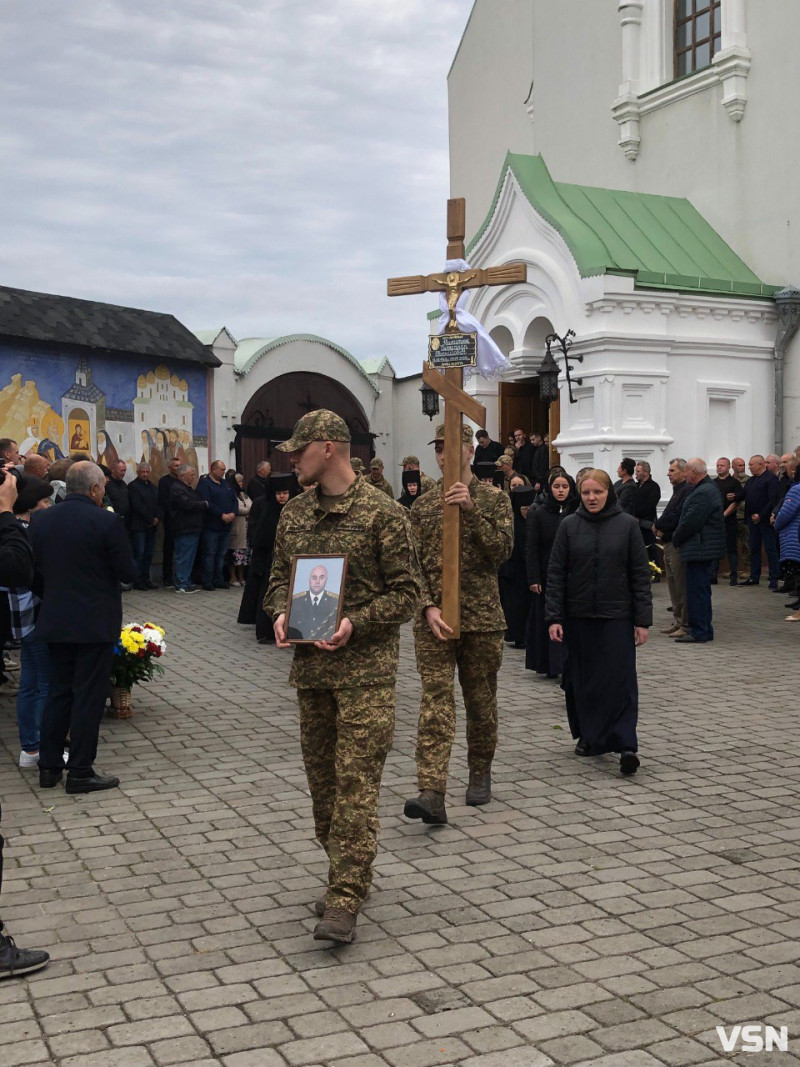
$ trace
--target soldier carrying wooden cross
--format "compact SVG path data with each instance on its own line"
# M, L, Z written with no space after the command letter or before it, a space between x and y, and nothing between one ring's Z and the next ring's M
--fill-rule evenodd
M416 754L419 796L405 802L404 815L431 824L447 823L445 796L451 749L455 734L454 674L457 665L466 710L469 777L465 803L482 806L491 800L491 767L497 740L497 674L502 661L504 620L499 598L497 568L511 552L513 532L509 495L478 482L470 470L474 447L471 430L462 423L463 413L484 428L486 410L463 390L463 366L476 364L481 373L506 367L505 359L476 320L465 314L459 303L463 290L485 284L506 284L525 280L526 270L522 264L477 271L464 262L464 200L448 202L448 260L442 274L389 280L388 295L438 291L446 295L440 302L446 315L441 333L429 340L430 362L424 366L422 379L445 399L445 422L435 431L436 456L444 481L412 504L410 516L422 572L422 602L414 623L415 651L422 687ZM430 361L439 363L445 373L431 368Z

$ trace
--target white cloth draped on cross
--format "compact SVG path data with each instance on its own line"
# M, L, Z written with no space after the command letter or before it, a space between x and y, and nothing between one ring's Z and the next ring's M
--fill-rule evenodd
M477 350L477 370L484 379L495 379L504 371L510 368L510 363L478 319L466 310L469 302L469 292L464 289L458 300L455 313L458 326L463 333L475 333ZM446 292L440 292L439 303L442 314L438 333L444 333L449 320ZM446 260L444 272L465 272L471 269L469 264L464 259ZM471 375L471 368L465 366L464 371L465 382Z

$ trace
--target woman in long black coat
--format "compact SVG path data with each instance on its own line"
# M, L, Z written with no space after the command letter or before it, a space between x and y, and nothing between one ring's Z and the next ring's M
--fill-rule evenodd
M574 480L568 475L557 471L551 473L540 506L529 508L525 526L525 555L527 583L532 595L526 637L526 668L550 678L558 677L562 673L563 657L563 644L551 640L545 620L545 600L547 588L547 574L551 551L559 527L563 519L577 509L579 500Z
M248 527L248 543L252 554L237 621L241 624L255 624L257 641L262 644L272 643L275 639L271 618L263 611L263 601L268 586L278 522L284 506L296 492L296 479L293 474L285 475L273 475L270 479L272 493L258 497L253 503L250 514L250 523Z
M620 752L620 772L633 775L639 767L637 734L638 712L638 683L636 671L636 647L645 644L652 621L652 600L648 557L636 520L619 507L607 473L594 469L583 478L580 487L581 504L576 512L563 520L555 538L550 559L546 600L546 619L552 640L566 643L563 683L570 729L577 740L576 753L583 756Z
M501 603L506 621L506 641L516 648L525 648L525 636L531 596L526 579L525 564L525 523L526 515L535 495L535 490L520 480L520 484L510 489L514 528L514 538L512 551L509 557L498 569L499 590ZM519 479L515 474L512 482Z

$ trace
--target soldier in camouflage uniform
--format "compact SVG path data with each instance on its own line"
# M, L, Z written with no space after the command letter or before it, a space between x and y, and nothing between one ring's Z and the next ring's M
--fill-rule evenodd
M369 483L375 488L385 493L394 501L394 492L392 487L388 480L383 476L384 464L378 457L372 459L369 472Z
M409 455L402 458L401 465L403 472L415 470L420 472L420 480L421 484L419 496L420 496L432 489L436 486L436 481L421 471L419 458L414 455Z
M352 457L350 462L353 470L357 475L364 476L365 472L365 468L363 462L360 458L356 457Z
M445 796L450 753L455 734L454 672L457 666L465 706L469 777L466 804L483 805L491 799L491 765L497 741L497 676L502 660L505 621L500 603L497 570L510 554L513 540L513 521L509 495L481 482L471 474L470 465L474 450L471 431L464 426L461 479L443 495L441 483L412 504L410 516L422 572L422 597L414 628L416 658L422 686L416 755L419 796L405 803L404 815L431 823L447 823ZM457 640L447 639L448 628L441 618L442 542L442 508L448 506L462 507L461 562L461 635ZM436 457L441 469L444 461L444 425L435 430Z
M299 420L289 441L277 447L288 452L302 486L317 482L317 487L289 501L281 513L276 535L273 566L263 608L273 617L277 646L286 648L285 616L293 554L348 554L348 568L342 592L344 610L338 631L328 640L296 646L289 681L298 691L302 751L312 800L316 835L329 857L328 890L316 909L322 916L313 933L316 940L352 941L359 909L368 894L377 846L379 792L383 766L393 739L400 624L412 617L420 595L420 578L407 513L352 471L349 455L350 434L344 421L331 411L317 410Z

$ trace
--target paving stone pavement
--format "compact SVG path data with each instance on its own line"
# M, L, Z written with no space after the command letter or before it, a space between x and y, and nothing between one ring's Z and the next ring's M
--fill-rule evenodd
M183 1064L234 1067L410 1067L543 1067L550 1064L625 1067L800 1064L800 821L796 685L790 680L800 628L784 622L783 598L758 589L715 588L717 639L713 646L676 648L657 630L667 622L665 586L656 586L656 626L640 657L642 769L634 779L622 779L614 758L575 758L559 688L524 671L522 651L507 650L500 680L501 741L494 769L495 800L486 809L467 809L463 713L451 766L448 827L427 828L402 819L402 800L415 792L413 743L419 689L410 631L403 629L396 741L384 777L381 844L374 887L352 946L322 947L310 938L327 864L312 837L310 803L300 757L295 696L286 684L290 654L256 645L251 629L235 625L239 590L180 598L166 591L125 595L125 619L151 617L167 628L166 677L134 691L135 718L102 723L99 770L120 774L122 789L90 797L38 790L35 772L20 770L12 699L0 692L0 785L7 847L2 915L20 945L50 949L52 965L28 980L0 982L0 1065L48 1064L70 1067L138 1067ZM739 1024L788 1026L789 1052L725 1054L714 1028Z

